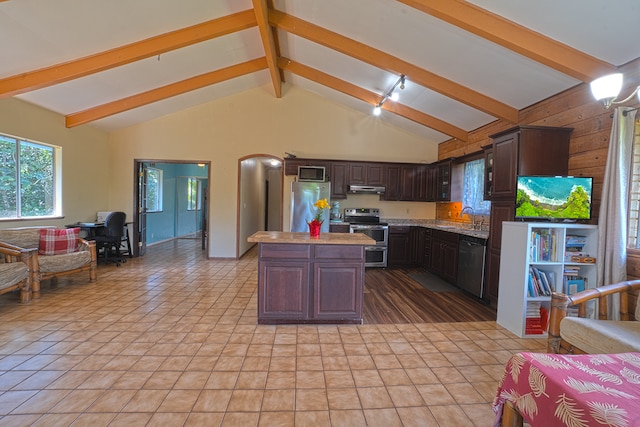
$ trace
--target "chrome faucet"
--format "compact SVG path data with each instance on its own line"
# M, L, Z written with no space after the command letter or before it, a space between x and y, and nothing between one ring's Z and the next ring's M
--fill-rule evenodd
M460 216L461 218L468 209L471 213L472 217L472 228L475 230L477 226L476 223L475 212L472 206L464 206L460 213Z

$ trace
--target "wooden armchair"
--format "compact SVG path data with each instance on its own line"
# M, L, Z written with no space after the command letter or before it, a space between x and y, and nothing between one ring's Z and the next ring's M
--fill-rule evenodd
M556 293L552 294L548 336L548 344L547 349L548 353L571 354L598 353L615 353L631 351L640 351L640 305L637 298L640 294L640 280L627 281L587 290L571 295ZM610 320L606 301L614 295L619 295L620 303L620 321ZM572 306L578 306L578 317L567 317L567 309ZM598 309L598 319L587 318L590 303L591 309Z
M30 301L32 277L31 272L34 252L38 252L35 249L27 250L8 244L0 242L0 294L6 293L14 290L19 289L21 302L25 303Z

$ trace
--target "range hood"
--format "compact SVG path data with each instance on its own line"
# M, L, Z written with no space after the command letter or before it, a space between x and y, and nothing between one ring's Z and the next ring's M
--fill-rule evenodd
M349 185L348 193L357 194L385 194L385 187L381 186L376 186L356 185Z

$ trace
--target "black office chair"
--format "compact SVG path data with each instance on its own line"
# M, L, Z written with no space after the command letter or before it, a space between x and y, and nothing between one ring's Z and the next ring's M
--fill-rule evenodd
M102 250L102 256L105 262L115 262L117 266L127 261L120 252L120 248L124 235L124 230L126 219L126 214L123 212L110 212L105 219L104 228L102 229L100 234L95 236L97 250Z

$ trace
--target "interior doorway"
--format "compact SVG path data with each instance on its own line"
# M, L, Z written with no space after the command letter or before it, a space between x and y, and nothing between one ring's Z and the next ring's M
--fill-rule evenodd
M195 237L201 241L200 248L206 250L208 243L209 218L208 213L210 162L204 161L187 161L134 159L134 187L133 250L134 256L141 256L145 254L147 245L183 237Z
M247 252L253 245L247 242L248 237L258 231L281 231L283 218L283 178L282 159L274 156L263 154L253 154L239 159L238 174L237 239L236 246L237 250L236 257L239 258Z

